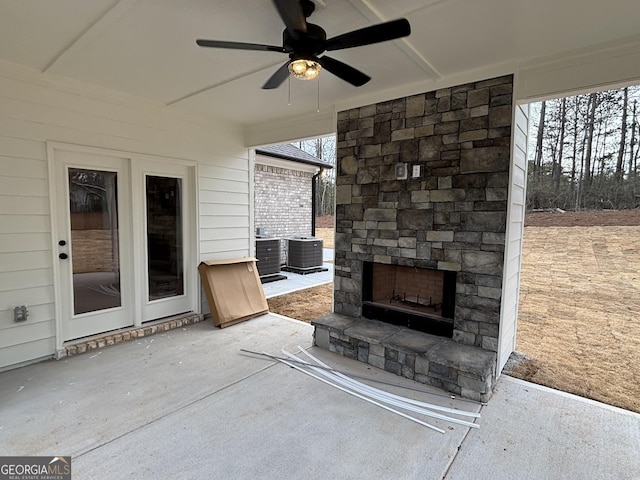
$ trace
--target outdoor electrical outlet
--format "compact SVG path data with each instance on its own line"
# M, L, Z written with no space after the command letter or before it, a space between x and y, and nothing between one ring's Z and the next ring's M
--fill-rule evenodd
M15 322L19 322L26 321L29 314L28 310L26 305L22 305L14 307L14 320Z
M407 169L408 171L407 164L405 163L397 163L395 167L395 172L397 181L398 180L403 180L407 179L408 175Z
M412 178L419 178L421 175L420 169L421 171L420 165L413 165L412 172Z

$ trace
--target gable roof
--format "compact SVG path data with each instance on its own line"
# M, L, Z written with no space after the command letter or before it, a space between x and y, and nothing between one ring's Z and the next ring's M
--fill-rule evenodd
M326 169L332 169L333 165L322 160L315 156L310 154L299 148L291 144L282 144L256 148L256 154L282 159L315 166Z

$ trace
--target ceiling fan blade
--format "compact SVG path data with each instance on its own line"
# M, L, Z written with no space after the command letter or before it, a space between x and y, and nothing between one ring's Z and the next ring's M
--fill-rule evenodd
M275 52L286 53L282 46L276 46L259 44L239 42L220 41L214 40L196 39L196 44L202 47L218 48L262 51L271 51Z
M288 77L290 73L288 69L289 61L288 61L278 69L267 81L261 88L264 89L274 89L280 86Z
M273 2L288 31L292 38L297 39L299 35L298 32L305 33L307 32L307 24L300 1L301 0L273 0Z
M356 69L342 62L325 55L317 60L323 68L345 81L357 87L361 86L367 83L372 78Z
M325 47L326 51L331 51L373 44L396 39L409 35L411 31L410 25L407 19L400 19L367 27L337 36L326 40Z

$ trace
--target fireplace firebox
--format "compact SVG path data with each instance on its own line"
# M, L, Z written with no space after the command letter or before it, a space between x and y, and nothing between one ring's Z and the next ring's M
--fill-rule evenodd
M451 338L453 334L453 320L455 308L456 272L369 262L363 262L362 297L362 315L366 318L401 326L435 335Z

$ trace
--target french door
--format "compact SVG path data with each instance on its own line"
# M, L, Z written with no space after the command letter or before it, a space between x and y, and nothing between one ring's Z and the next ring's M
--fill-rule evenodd
M128 160L123 158L60 150L56 155L56 183L58 194L57 202L58 248L61 329L63 340L78 338L133 325L133 257L132 253L130 179Z
M126 158L117 156L97 154L93 151L55 150L55 169L58 272L57 277L61 340L66 341L135 325L148 321L197 309L197 302L194 259L194 176L193 167L177 164Z
M136 163L135 176L139 185L139 190L145 193L137 198L142 203L137 210L142 212L141 221L137 223L135 232L136 244L142 246L137 257L138 265L137 269L140 317L143 322L196 309L195 294L197 287L194 279L195 265L194 237L195 223L193 208L195 201L193 189L194 183L194 168L179 164L158 162L141 161Z

